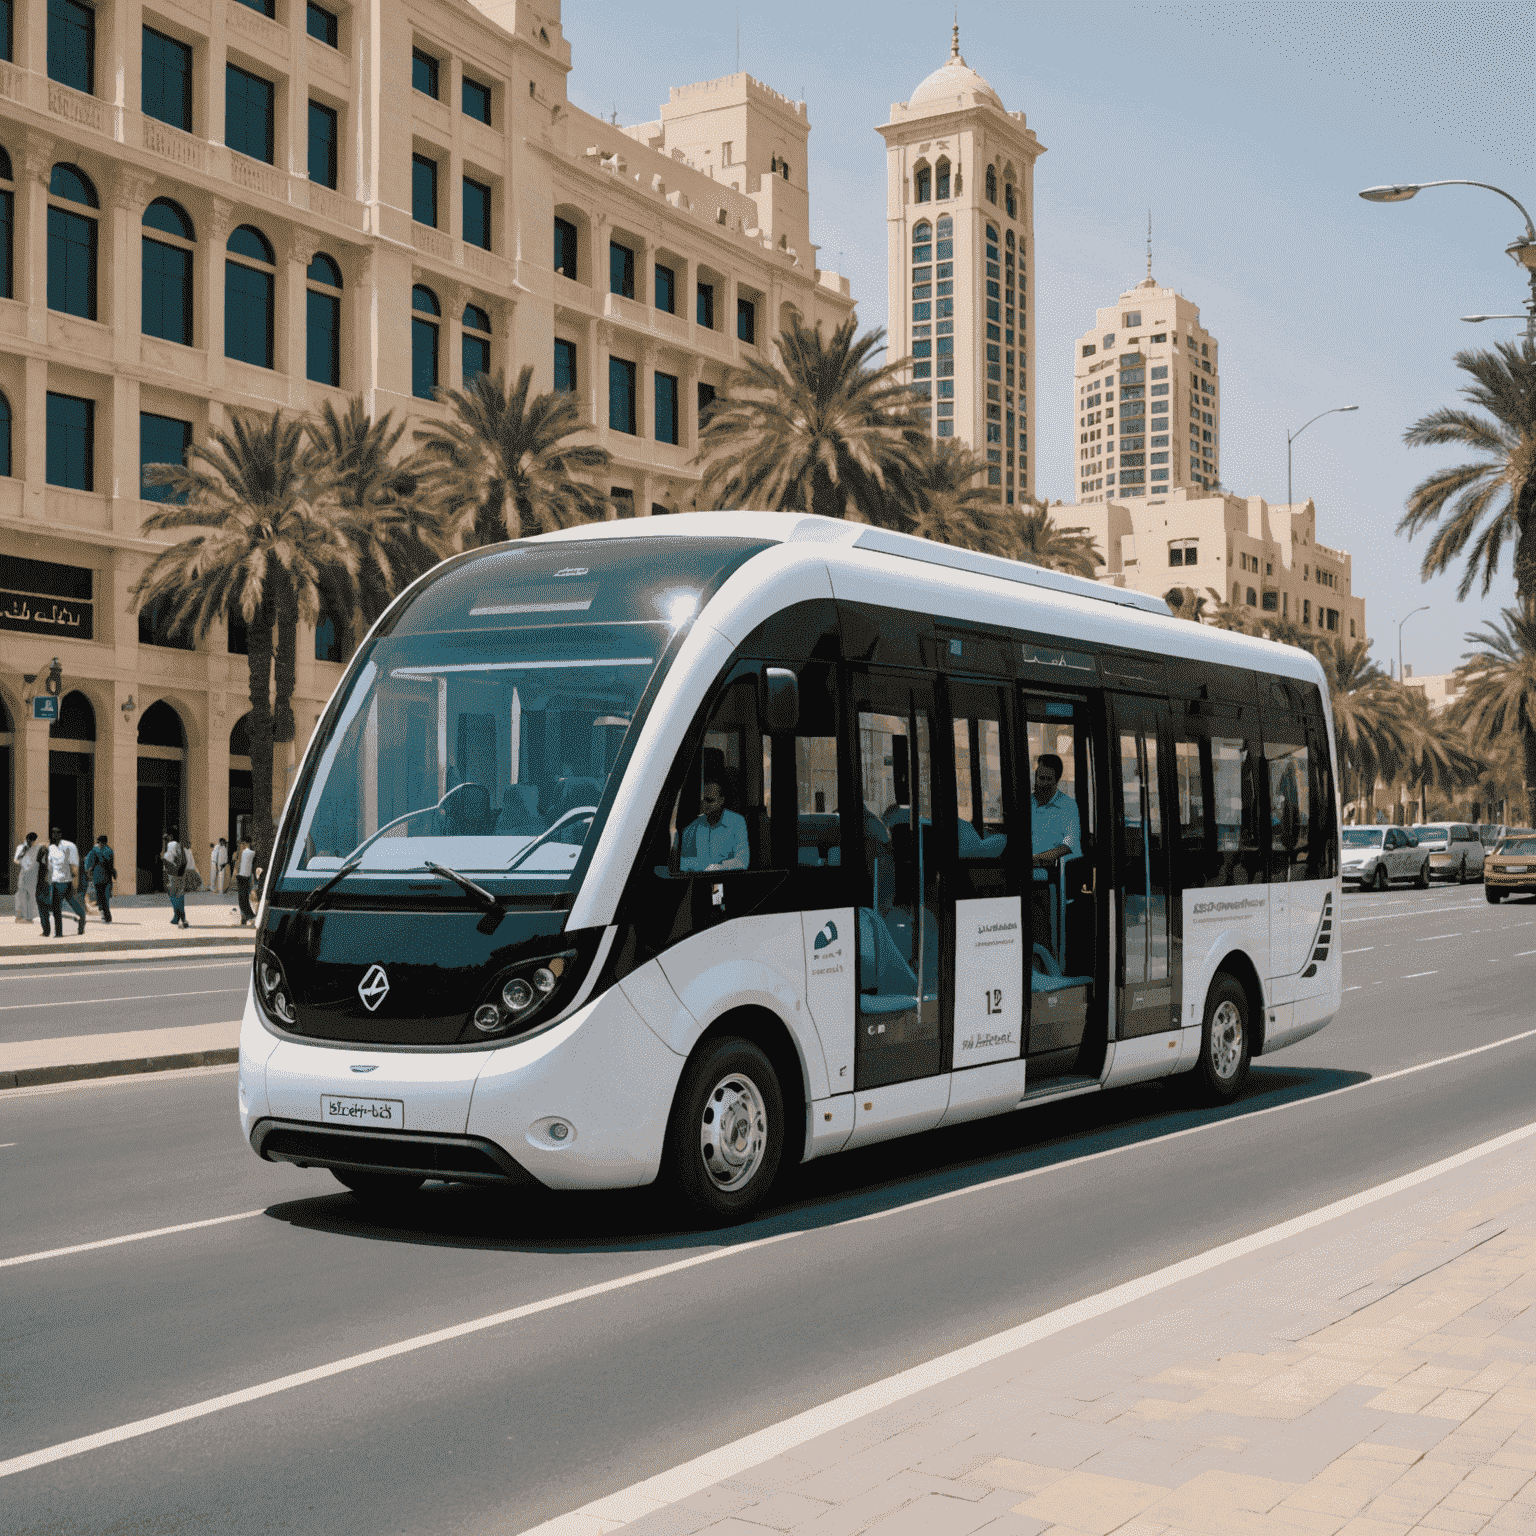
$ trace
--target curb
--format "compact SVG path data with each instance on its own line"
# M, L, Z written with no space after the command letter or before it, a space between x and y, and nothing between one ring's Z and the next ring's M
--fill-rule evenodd
M197 949L211 946L247 942L243 936L210 936L179 940L145 938L87 941L69 944L61 951L53 948L60 940L51 939L44 943L0 946L0 966L8 956L67 955L114 953L156 948ZM254 945L254 933L249 940Z
M0 1090L46 1085L78 1080L151 1073L188 1068L232 1064L239 1060L238 1046L166 1055L132 1058L114 1061L45 1066L0 1072Z

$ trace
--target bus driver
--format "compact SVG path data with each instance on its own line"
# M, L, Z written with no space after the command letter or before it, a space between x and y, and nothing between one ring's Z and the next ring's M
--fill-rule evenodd
M700 802L702 814L685 828L680 839L680 870L688 872L746 869L750 863L749 837L745 818L737 812L726 809L724 786L717 780L708 780L703 784Z
M1034 802L1031 807L1034 887L1032 924L1034 940L1052 949L1051 898L1050 882L1060 860L1076 858L1082 852L1079 815L1075 801L1057 788L1063 769L1062 759L1054 753L1042 753L1037 760L1034 781Z

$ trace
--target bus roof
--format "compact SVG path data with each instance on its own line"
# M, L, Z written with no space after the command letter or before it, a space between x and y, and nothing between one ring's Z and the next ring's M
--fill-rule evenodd
M618 523L586 524L540 536L545 539L570 539L644 537L743 537L781 543L810 543L859 549L1101 601L1166 616L1172 613L1164 599L1015 560L946 545L911 535L817 515L760 511L689 512L674 518L625 520Z

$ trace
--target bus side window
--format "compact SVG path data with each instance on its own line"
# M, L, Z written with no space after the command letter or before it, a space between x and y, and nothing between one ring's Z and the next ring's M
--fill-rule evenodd
M1309 753L1304 741L1291 739L1273 740L1266 738L1265 752L1268 774L1270 850L1270 879L1273 883L1308 879L1314 819L1312 805L1313 778L1309 771Z
M837 733L831 667L814 662L799 670L800 719L793 740L793 760L788 758L789 738L784 739L785 759L783 773L793 770L794 822L783 821L784 846L778 861L803 867L836 868L842 865L842 836L839 810ZM788 784L780 803L787 803ZM792 841L788 835L792 825L794 834Z
M693 754L678 790L671 820L671 852L666 872L679 875L761 868L768 864L771 839L772 743L759 727L758 683L755 671L742 671L723 687L710 708L704 733Z

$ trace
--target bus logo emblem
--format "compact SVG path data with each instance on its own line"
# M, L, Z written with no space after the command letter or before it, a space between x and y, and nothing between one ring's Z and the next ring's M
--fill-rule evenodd
M370 1012L376 1011L390 990L387 974L381 965L375 963L367 971L358 986L358 995Z
M820 951L836 940L838 935L835 922L829 920L815 936L813 947L815 951Z

